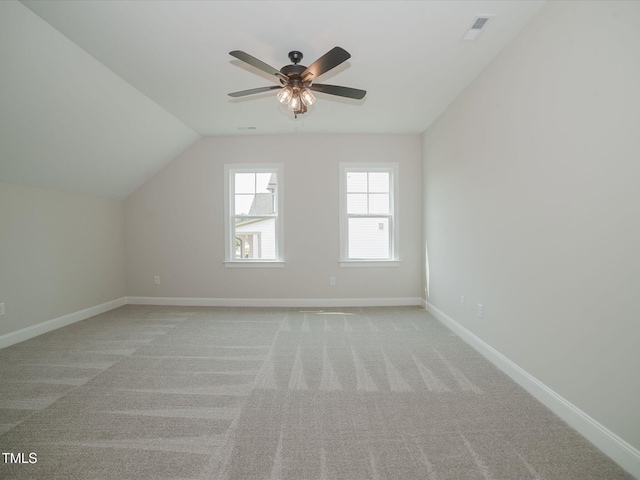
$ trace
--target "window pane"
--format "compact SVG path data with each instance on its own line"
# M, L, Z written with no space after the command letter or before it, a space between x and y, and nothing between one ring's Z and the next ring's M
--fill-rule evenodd
M281 260L280 245L282 232L279 216L282 198L279 194L281 175L280 165L268 164L247 165L239 164L225 164L226 179L225 190L229 195L225 200L225 219L228 235L225 240L225 261L261 260L270 261Z
M390 258L389 218L381 217L379 218L348 218L348 259L386 259Z
M255 193L255 173L235 173L235 193Z
M246 194L235 195L235 204L234 215L271 215L275 213L275 196L271 193L267 194L250 195Z
M256 193L271 193L275 191L276 185L276 173L258 173L256 176Z
M389 172L369 172L369 192L373 192L380 193L389 192Z
M255 196L255 200L250 212L253 215L269 215L275 213L275 196L269 192L265 194L258 194Z
M248 195L242 194L238 195L238 193L235 197L235 209L234 213L237 215L246 215L251 214L251 210L254 202L255 195L252 194Z
M347 172L347 192L367 192L367 172Z
M386 214L390 213L389 194L369 194L369 213L376 214Z
M263 259L276 260L276 222L274 218L256 219L250 219L236 218L234 235L235 245L235 259Z
M351 214L368 213L367 208L367 194L347 194L347 212Z

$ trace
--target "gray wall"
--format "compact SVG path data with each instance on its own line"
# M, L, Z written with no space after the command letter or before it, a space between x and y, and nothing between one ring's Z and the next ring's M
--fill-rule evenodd
M422 263L421 148L419 135L283 135L264 136L209 137L199 141L125 200L125 223L128 295L147 297L248 298L303 299L314 298L419 298L421 294ZM338 186L339 162L396 162L400 163L400 251L401 263L400 267L348 268L339 266L339 199ZM284 217L285 268L224 268L223 187L224 163L284 163ZM329 276L336 276L336 286L329 286ZM161 276L161 285L154 285L154 275Z
M12 332L121 298L125 296L123 201L114 200L5 183L0 182L0 302L5 302L6 314L0 318L0 336Z
M634 447L640 449L640 384L637 370L640 363L638 303L640 296L640 132L640 2L550 2L512 43L486 69L423 135L425 218L425 236L429 253L429 302ZM477 303L484 304L484 320L476 318ZM464 309L459 304L460 294L467 298Z

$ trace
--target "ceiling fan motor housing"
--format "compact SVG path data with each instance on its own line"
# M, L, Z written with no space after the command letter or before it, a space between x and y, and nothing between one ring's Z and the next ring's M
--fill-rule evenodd
M291 65L287 65L281 68L280 72L285 75L291 80L296 79L300 79L301 74L308 68L302 65L293 64ZM281 82L284 84L285 83L281 78Z

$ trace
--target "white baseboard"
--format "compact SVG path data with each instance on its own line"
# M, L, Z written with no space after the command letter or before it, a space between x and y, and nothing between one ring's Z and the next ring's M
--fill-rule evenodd
M385 298L308 298L304 299L288 298L202 298L180 297L127 297L127 304L144 305L189 306L256 307L287 307L302 308L325 307L358 307L381 306L414 306L421 305L421 299L417 297Z
M242 298L200 298L178 297L123 297L111 301L62 316L0 336L0 349L4 348L54 330L128 304L143 305L205 306L217 306L234 307L238 306L261 307L293 307L297 308L328 307L356 307L379 306L404 306L421 305L424 301L418 297L384 298L345 298L296 299Z
M640 479L640 451L635 448L548 387L440 310L432 304L427 303L427 310L435 317L491 362L592 443L633 476Z
M114 309L126 304L126 297L122 297L117 299L98 305L62 316L0 336L0 349L4 348L40 335L48 332Z

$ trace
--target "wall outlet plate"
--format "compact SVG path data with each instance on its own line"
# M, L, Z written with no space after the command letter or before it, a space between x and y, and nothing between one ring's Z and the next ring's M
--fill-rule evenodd
M0 315L4 315L5 313L5 305L4 303L0 303Z

